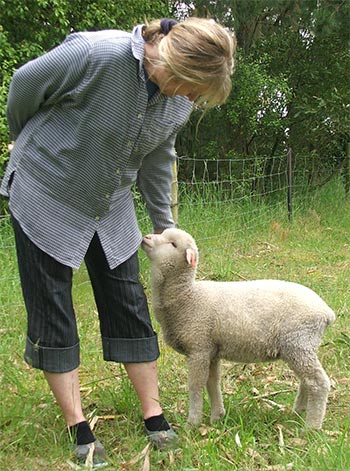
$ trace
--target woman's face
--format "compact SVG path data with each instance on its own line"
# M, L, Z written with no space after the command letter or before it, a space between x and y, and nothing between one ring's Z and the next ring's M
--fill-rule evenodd
M163 69L159 68L155 68L150 78L153 82L157 84L161 92L166 96L173 97L178 95L185 96L191 101L196 101L199 97L207 92L207 86L190 84L179 80L169 79L167 72Z
M182 82L173 81L169 81L169 82L165 84L163 88L160 87L161 92L165 95L171 97L178 95L182 96L186 96L190 101L194 102L206 91L206 87L202 87Z
M169 79L169 74L167 70L152 63L152 61L158 59L158 49L157 45L147 44L145 46L145 67L148 73L150 80L156 84L157 84L161 92L166 96L173 97L178 95L185 96L191 101L196 101L201 96L207 93L209 87L205 85L195 85L179 80Z

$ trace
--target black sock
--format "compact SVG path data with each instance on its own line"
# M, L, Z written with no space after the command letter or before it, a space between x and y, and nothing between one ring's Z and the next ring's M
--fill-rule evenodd
M159 414L161 415L151 417L147 419L144 420L145 425L148 431L165 431L170 429L170 427L166 419L165 419L163 414Z
M87 421L84 421L69 427L69 434L73 442L78 445L82 445L94 442L96 439Z

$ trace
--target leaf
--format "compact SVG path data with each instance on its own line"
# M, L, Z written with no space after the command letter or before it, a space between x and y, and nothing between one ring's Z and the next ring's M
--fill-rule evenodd
M267 471L281 471L292 470L294 467L294 463L289 463L285 465L274 465L266 466L264 469Z
M95 427L98 421L102 420L113 420L118 416L114 415L106 415L104 416L96 416L91 420L89 424L92 431Z
M296 447L304 448L306 447L308 443L307 440L304 439L299 437L294 437L296 438L290 438L289 441L290 444Z
M173 451L171 449L169 452L169 465L173 465L175 462L175 456Z
M95 446L95 442L88 444L89 449L85 462L85 467L89 469L92 469L93 467L93 457Z
M76 471L79 470L81 470L81 467L78 465L74 463L70 460L67 460L67 465L68 463L69 467Z
M242 448L241 440L240 439L238 431L235 436L235 441L236 445L240 448Z
M144 458L145 458L143 465L143 466L147 465L147 458L146 458L148 455L148 462L149 460L149 456L151 445L151 443L148 443L146 447L138 454L132 458L132 459L126 462L120 463L120 467L123 469L129 469L138 462ZM141 471L146 471L143 467Z
M202 437L207 436L208 434L209 428L205 426L200 426L202 427L198 427L200 428L198 429Z
M285 454L285 446L283 434L282 427L283 426L279 425L276 427L278 428L279 436L279 447L281 454Z
M150 446L148 446L148 447L145 454L144 459L143 468L142 466L142 471L150 471Z

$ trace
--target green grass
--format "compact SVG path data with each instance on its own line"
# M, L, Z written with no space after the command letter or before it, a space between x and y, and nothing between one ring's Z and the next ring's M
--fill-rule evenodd
M327 331L320 349L320 358L333 383L323 431L302 434L303 418L292 414L291 410L297 386L296 378L282 363L241 365L223 362L223 387L226 416L215 426L209 426L209 405L205 396L203 425L198 429L187 428L186 421L188 406L186 359L166 347L160 334L161 353L159 370L162 404L168 417L181 437L181 448L173 453L146 452L152 470L191 471L222 471L226 470L249 471L287 470L300 471L348 471L350 467L350 448L349 444L350 334L349 322L350 302L348 292L350 269L350 196L346 197L340 182L334 182L294 202L293 220L289 223L284 202L272 205L262 202L218 203L181 198L180 226L193 234L200 249L199 278L234 280L261 278L280 278L303 283L318 292L337 313L337 321ZM0 232L0 310L1 314L0 373L0 471L70 470L68 445L62 415L40 372L30 369L22 360L25 335L25 314L17 275L12 233L8 220L3 220ZM147 443L142 431L142 419L137 397L120 365L102 362L97 315L86 270L82 267L75 275L74 298L82 344L81 384L84 407L89 418L100 417L95 427L96 433L108 450L112 470L146 470L145 457L142 453ZM149 295L149 265L144 253L140 252L142 280ZM142 219L144 233L150 230L149 223Z

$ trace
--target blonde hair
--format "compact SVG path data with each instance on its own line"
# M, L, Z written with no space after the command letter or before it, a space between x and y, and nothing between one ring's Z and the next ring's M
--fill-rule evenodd
M174 80L197 86L204 86L207 90L198 100L206 109L221 104L226 101L232 86L231 77L234 67L234 56L236 48L236 40L234 34L230 32L212 20L202 18L192 17L173 25L168 34L164 35L160 20L156 20L145 26L143 32L143 36L146 41L158 45L159 59L156 60L156 65L165 69L169 75L169 80Z

